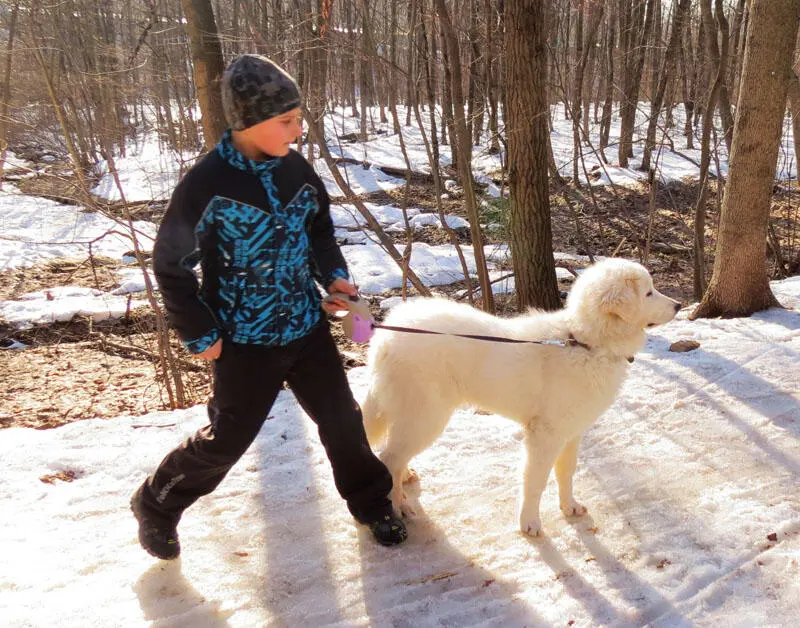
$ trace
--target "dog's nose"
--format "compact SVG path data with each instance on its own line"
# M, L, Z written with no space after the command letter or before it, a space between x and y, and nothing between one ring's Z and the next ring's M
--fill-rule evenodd
M676 313L680 311L681 307L681 304L678 302L676 302L674 306Z

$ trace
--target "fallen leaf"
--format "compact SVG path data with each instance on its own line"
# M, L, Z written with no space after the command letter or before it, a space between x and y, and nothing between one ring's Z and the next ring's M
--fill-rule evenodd
M700 343L694 340L683 339L675 342L670 345L669 351L674 352L687 352L695 350L700 347Z
M56 473L44 475L39 478L41 482L49 484L54 484L56 480L60 480L66 482L72 482L76 477L76 473L70 469L66 471L60 471Z

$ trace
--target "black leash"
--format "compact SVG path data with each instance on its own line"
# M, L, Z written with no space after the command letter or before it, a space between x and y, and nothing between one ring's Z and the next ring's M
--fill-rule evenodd
M372 328L405 333L410 333L436 335L444 335L464 338L485 341L520 344L531 344L550 345L566 347L581 347L587 350L591 350L590 346L579 341L571 334L567 340L522 340L502 337L483 335L464 334L440 332L436 331L387 325L372 323Z

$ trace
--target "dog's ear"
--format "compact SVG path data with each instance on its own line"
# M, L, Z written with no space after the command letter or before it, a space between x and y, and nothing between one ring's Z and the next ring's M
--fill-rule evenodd
M605 313L617 316L623 320L627 320L630 314L631 304L638 294L638 280L630 277L620 282L614 282L601 297L601 308Z

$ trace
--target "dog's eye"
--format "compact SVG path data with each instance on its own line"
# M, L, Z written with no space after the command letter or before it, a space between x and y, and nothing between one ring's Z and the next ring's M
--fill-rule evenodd
M649 297L653 295L653 291L651 290L646 293L646 297Z

